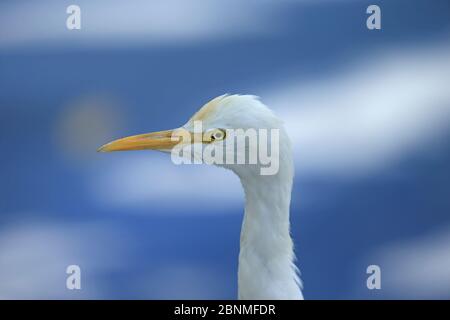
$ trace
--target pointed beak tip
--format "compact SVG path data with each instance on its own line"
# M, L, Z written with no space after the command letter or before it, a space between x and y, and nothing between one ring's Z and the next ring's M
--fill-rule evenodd
M95 151L103 153L108 152L107 147L108 144L106 144L101 146Z

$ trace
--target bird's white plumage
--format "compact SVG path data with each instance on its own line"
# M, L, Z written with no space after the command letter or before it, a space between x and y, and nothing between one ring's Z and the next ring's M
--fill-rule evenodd
M274 175L260 175L259 165L237 164L223 166L230 169L238 175L242 184L245 194L245 211L241 233L238 278L238 293L239 299L303 299L298 271L294 263L295 257L293 249L293 244L290 234L290 225L289 212L294 171L291 144L281 120L256 97L248 95L221 96L204 106L200 116L194 116L184 127L189 130L193 125L192 121L201 118L205 130L212 128L237 129L259 128L270 129L279 129L280 135L279 144L279 172Z

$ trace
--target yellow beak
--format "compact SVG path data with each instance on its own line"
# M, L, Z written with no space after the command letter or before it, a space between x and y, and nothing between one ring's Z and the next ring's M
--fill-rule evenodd
M115 140L100 147L97 151L100 152L124 151L137 150L143 150L148 149L153 150L170 151L174 146L178 144L181 140L179 135L174 135L175 130L169 130L156 132L137 135L127 137Z

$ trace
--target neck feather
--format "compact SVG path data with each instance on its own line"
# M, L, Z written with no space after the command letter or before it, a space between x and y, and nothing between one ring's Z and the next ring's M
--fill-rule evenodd
M293 167L291 162L280 165L280 171L275 176L264 176L256 175L240 177L244 188L246 201L244 218L241 233L238 279L239 285L239 299L303 299L300 287L300 283L294 263L295 258L293 250L293 244L290 234L289 212L293 174Z

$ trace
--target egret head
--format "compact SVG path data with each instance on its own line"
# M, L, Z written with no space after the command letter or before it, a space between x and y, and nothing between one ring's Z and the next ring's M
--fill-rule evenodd
M202 162L222 166L233 170L239 175L261 173L261 167L267 166L269 161L279 158L281 152L290 153L290 144L281 122L257 97L249 95L223 95L213 99L201 108L181 127L175 129L136 135L116 140L102 146L98 151L103 152L137 150L156 150L173 153L171 155L183 158L186 164L188 160L196 163ZM279 165L277 163L276 174Z

